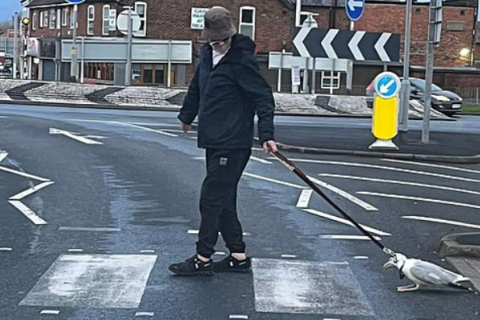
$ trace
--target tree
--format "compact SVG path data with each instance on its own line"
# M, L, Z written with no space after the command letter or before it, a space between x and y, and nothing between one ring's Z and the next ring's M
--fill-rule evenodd
M0 34L6 33L5 32L9 29L13 29L13 22L10 20L6 20L4 21L0 21Z

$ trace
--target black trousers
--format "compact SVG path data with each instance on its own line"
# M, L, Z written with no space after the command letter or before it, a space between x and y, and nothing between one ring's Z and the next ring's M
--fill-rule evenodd
M202 185L200 203L201 222L197 244L197 253L202 256L208 258L215 252L214 248L218 239L218 233L220 232L227 246L231 253L245 253L245 244L243 241L243 232L242 227L238 218L236 205L238 183L247 164L251 154L251 149L206 149L206 164L207 174Z

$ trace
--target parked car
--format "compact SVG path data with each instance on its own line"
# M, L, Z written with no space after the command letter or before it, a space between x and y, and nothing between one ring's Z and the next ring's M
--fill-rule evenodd
M444 90L438 86L432 83L432 91L431 95L432 101L432 107L437 110L447 115L452 115L461 111L463 101L461 97L455 93L450 91ZM410 99L419 100L423 102L424 98L424 92L426 83L424 79L416 78L409 78L410 83L411 87ZM366 88L366 97L373 97L374 93L373 82ZM372 98L367 98L367 101L370 106L374 103Z

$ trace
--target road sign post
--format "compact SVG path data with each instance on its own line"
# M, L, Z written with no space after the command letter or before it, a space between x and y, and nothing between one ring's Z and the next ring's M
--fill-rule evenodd
M407 0L406 13L405 31L404 52L404 62L403 77L401 93L401 97L400 99L401 103L399 115L399 130L404 133L408 132L408 123L410 103L410 83L409 79L410 57L411 27L412 5L413 0Z
M401 85L400 80L397 75L391 72L384 72L375 77L374 84L375 93L372 122L372 132L377 140L368 149L389 149L398 150L398 147L394 144L392 140L398 133L398 95Z
M85 0L66 0L66 2L67 2L74 5L73 7L72 24L72 36L71 59L71 63L70 82L76 82L77 80L78 67L77 64L77 53L78 55L76 39L77 37L77 24L78 8L78 4L82 4Z

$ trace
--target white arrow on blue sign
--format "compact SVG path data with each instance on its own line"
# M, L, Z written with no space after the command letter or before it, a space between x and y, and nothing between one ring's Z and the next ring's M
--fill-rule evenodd
M391 72L383 72L376 77L374 81L374 87L376 94L385 99L390 99L397 95L401 87L401 83L399 77L395 74Z
M84 2L86 0L67 0L65 1L71 4L79 4Z
M345 5L346 13L350 20L355 21L359 20L362 15L363 15L365 4L365 0L347 0Z

